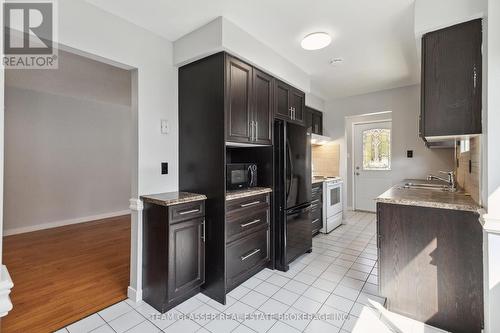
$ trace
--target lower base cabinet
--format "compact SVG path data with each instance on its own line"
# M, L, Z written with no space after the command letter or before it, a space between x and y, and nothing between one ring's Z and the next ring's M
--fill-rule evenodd
M241 283L252 276L264 266L269 260L269 230L266 226L266 228L255 232L234 242L227 247L227 257L226 255L227 270L226 275L227 287L229 290L233 289Z
M312 185L312 203L311 207L312 223L312 236L319 234L320 230L323 226L323 183L316 183Z
M226 233L227 237L226 248L226 291L228 292L236 287L265 267L270 262L270 232L269 228L270 214L270 198L269 194L264 194L228 201L226 211Z
M479 221L479 214L473 212L392 204L377 203L377 223L379 263L378 270L380 294L387 298L387 309L392 311L450 332L459 333L481 333L483 326L483 280L482 227Z
M204 201L199 201L167 207L150 203L145 203L143 215L143 299L161 313L165 312L198 293L205 280L205 262L204 215Z

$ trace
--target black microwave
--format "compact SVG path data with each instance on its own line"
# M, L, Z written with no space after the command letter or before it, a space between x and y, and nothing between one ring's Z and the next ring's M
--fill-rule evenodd
M227 164L226 169L226 190L234 190L248 188L257 186L257 164Z

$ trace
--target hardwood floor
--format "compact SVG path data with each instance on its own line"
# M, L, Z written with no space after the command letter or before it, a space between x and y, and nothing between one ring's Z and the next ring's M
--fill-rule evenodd
M2 333L25 332L52 332L104 308L125 299L129 280L130 246L130 215L119 217L4 237L4 263L8 268L14 283L11 297L14 307L7 317L2 318Z

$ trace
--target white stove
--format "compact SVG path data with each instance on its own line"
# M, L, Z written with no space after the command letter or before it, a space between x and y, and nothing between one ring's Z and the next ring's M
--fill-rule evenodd
M342 224L343 216L343 209L342 190L343 182L340 177L332 177L324 179L323 188L323 228L319 231L323 233L328 233L330 232Z

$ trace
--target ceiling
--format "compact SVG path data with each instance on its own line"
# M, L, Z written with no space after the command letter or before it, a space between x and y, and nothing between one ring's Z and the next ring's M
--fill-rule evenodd
M413 24L414 18L414 0L251 0L174 0L87 0L88 2L162 36L171 41L175 40L220 16L225 17L298 66L311 76L313 92L327 99L338 98L415 84L419 82L419 70ZM332 43L324 49L315 51L305 51L300 46L300 41L306 34L317 31L326 31L332 35ZM343 62L336 65L330 65L331 58L343 58Z

